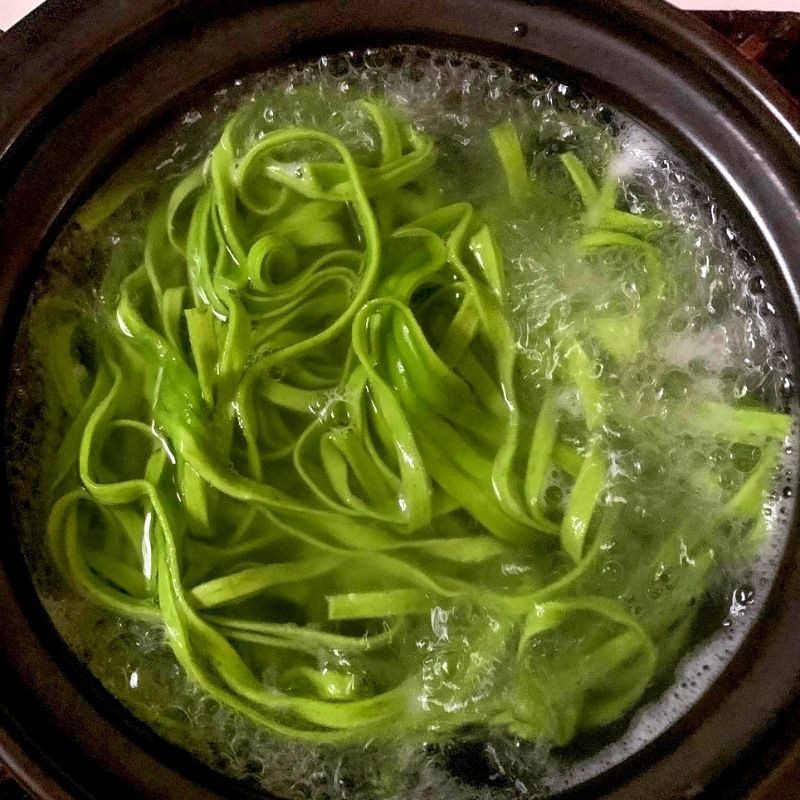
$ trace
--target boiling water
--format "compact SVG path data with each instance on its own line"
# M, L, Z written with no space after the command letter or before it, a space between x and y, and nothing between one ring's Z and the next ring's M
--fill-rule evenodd
M673 153L629 118L576 92L572 87L479 59L455 54L402 48L336 56L246 79L216 92L211 105L190 109L156 143L137 156L137 169L153 182L170 181L204 159L219 136L226 116L237 107L250 107L249 135L253 143L270 128L294 123L335 133L357 153L376 147L351 99L378 94L437 140L442 191L447 196L502 208L503 177L485 138L488 127L513 118L533 152L532 173L545 174L559 166L553 155L571 149L594 173L618 176L630 212L657 216L667 224L659 246L681 292L653 349L622 367L606 367L610 408L629 408L630 430L608 430L612 468L604 503L637 504L636 480L647 469L637 448L624 446L627 436L657 424L665 399L677 394L732 403L754 395L765 406L790 409L793 367L781 346L775 311L757 263L714 201ZM758 557L748 565L719 556L718 577L707 589L708 623L695 647L679 662L672 685L656 687L633 717L578 749L556 750L496 732L428 745L389 738L346 747L311 746L279 739L202 693L178 666L162 628L117 618L74 595L54 572L44 549L39 464L46 431L36 421L44 400L23 325L18 347L7 434L18 525L43 602L61 633L103 684L135 713L221 771L287 798L497 798L541 796L583 781L634 753L686 711L720 672L757 617L785 545L785 519L796 478L789 467L794 434L785 442L784 463L763 511L767 529ZM547 217L522 218L509 208L493 222L505 256L512 322L525 369L522 391L532 395L549 381L566 355L537 335L542 328L569 332L579 309L606 301L635 313L644 290L626 275L621 296L593 297L606 290L592 277L599 264L571 255L564 238L575 234ZM114 249L141 237L148 202L143 192L92 233L70 224L55 244L33 302L46 292L98 284ZM454 656L469 658L476 629L492 632L492 619L457 606L432 609L430 631L416 643L423 657L424 688L418 702L447 709L449 700L442 668ZM710 458L738 467L749 455L727 445L709 454L706 441L687 451L685 440L675 438L662 458L689 474L693 466ZM627 586L612 546L600 556L607 592L624 598ZM563 505L564 488L554 473L549 496ZM485 665L486 682L503 680L502 669ZM504 575L522 574L527 564L503 563ZM474 702L492 687L476 686Z

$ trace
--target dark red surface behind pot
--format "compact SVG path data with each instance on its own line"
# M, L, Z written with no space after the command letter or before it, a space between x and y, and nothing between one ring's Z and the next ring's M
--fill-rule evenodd
M563 75L631 113L671 141L710 184L754 249L777 267L768 280L779 289L778 312L785 317L797 362L800 276L800 141L794 109L753 67L687 17L654 0L597 0L526 3L515 0L326 0L272 3L249 0L50 0L0 41L0 384L7 383L11 346L37 267L60 224L131 146L193 92L248 70L323 52L399 42L416 42L470 50ZM0 491L0 651L0 753L23 783L44 797L246 797L246 790L212 773L179 749L162 742L103 691L60 640L36 598L11 527L7 486ZM800 688L800 555L795 517L790 545L763 618L723 675L694 709L658 740L574 796L621 798L739 797L766 766L763 742L788 737Z

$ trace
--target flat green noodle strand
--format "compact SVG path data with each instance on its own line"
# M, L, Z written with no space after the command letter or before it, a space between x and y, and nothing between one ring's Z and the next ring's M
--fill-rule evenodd
M522 390L523 367L509 315L506 268L489 213L420 188L436 180L436 143L384 104L363 101L359 107L376 134L375 151L359 160L338 137L307 127L278 128L246 147L237 142L240 114L232 117L206 162L166 186L151 211L144 244L104 278L103 300L91 318L72 300L46 296L34 311L31 329L48 390L49 417L62 431L49 472L48 546L57 568L80 593L117 615L164 625L177 660L202 691L280 736L316 743L340 743L398 734L442 739L476 721L530 739L565 746L580 732L610 724L628 714L675 659L694 615L677 600L636 613L620 599L600 595L594 587L603 550L624 533L624 519L609 499L608 390L597 368L598 358L630 360L643 348L669 278L656 240L663 223L617 208L617 183L596 179L573 152L560 158L583 206L574 250L582 257L614 249L639 262L646 287L639 318L592 314L553 345L565 354L548 387L533 393ZM513 674L479 707L451 713L419 703L424 684L415 640L430 634L430 618L437 610L482 609L500 620ZM709 403L685 410L687 433L757 447L757 463L725 497L720 525L741 519L756 528L789 417L763 409ZM535 194L524 147L513 122L504 122L487 135L515 210L526 214ZM665 532L656 550L665 568L692 558L682 597L695 596L714 561L708 537L687 524ZM138 185L101 197L79 217L92 230L127 202ZM548 494L555 474L567 488L563 509L554 508ZM480 657L501 657L488 634L471 645ZM643 569L631 578L641 588L648 579Z

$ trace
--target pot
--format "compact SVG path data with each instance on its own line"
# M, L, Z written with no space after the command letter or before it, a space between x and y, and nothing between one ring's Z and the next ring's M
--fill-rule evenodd
M50 0L0 40L0 381L4 403L13 343L37 270L62 224L130 149L191 96L234 76L322 53L397 43L450 47L561 75L642 122L671 144L712 189L763 263L775 265L766 281L773 287L795 364L800 354L800 115L767 77L697 22L657 0L586 0L582 2L499 0L303 0ZM103 690L61 640L39 602L12 527L7 485L0 490L0 593L4 610L0 622L0 757L30 793L43 797L187 798L244 797L252 794L158 737ZM687 714L641 751L569 794L576 797L632 798L742 797L789 747L800 716L800 642L795 625L800 616L800 532L795 511L786 555L761 618L722 675Z

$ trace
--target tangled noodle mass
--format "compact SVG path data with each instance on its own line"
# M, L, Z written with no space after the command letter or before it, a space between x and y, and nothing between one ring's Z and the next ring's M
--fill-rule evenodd
M669 292L669 276L656 242L661 222L619 209L615 181L595 179L573 153L553 157L581 202L582 230L573 247L587 257L618 251L641 266L644 287L638 315L588 314L556 343L565 354L549 381L521 397L521 361L509 317L506 271L490 217L466 202L446 202L435 184L436 143L382 103L362 101L362 110L376 134L374 151L358 160L340 138L311 128L278 128L244 147L237 143L235 114L206 162L163 189L148 221L145 243L116 248L91 315L70 295L45 296L35 310L31 330L43 366L55 444L49 471L48 545L59 570L81 593L123 617L163 623L179 664L206 693L280 735L322 744L403 733L446 736L471 723L558 745L623 717L674 663L688 640L695 613L689 600L702 592L714 562L714 532L678 519L672 528L639 538L629 580L644 585L654 564L682 568L660 600L641 605L597 589L598 555L634 524L603 494L609 482L608 403L594 353L622 361L646 344L648 326ZM774 411L709 402L694 409L687 430L757 447L757 463L723 499L718 527L744 520L757 540L763 496L790 419ZM440 631L451 684L446 700L426 694L420 635L455 609L492 624L475 624L467 657ZM536 192L516 128L509 121L492 129L490 139L511 207L526 210ZM92 226L115 210L102 192L82 213ZM566 487L564 508L556 513L544 495L554 473Z

